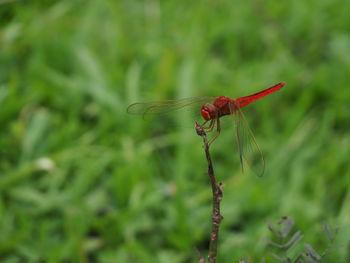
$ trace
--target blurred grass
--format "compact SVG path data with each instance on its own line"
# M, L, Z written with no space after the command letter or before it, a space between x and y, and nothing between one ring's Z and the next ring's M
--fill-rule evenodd
M321 251L324 240L320 224L324 221L341 229L337 242L338 249L327 257L330 262L349 262L350 229L349 225L350 145L349 127L350 23L348 16L350 7L346 2L329 0L288 2L266 1L208 1L196 2L174 1L78 1L0 1L0 106L1 135L0 140L0 258L2 262L196 262L192 248L196 246L206 252L210 224L210 190L205 173L206 166L200 140L191 129L176 129L156 120L147 122L124 113L127 105L136 101L215 95L238 97L252 93L281 81L287 81L285 88L245 109L246 116L265 155L267 170L263 179L241 174L234 146L233 130L227 127L212 148L215 168L220 180L225 183L222 212L225 218L221 231L218 262L237 262L240 257L250 257L253 263L263 256L270 260L264 238L268 236L267 223L284 215L293 216L308 242ZM179 112L177 121L181 123L186 114Z

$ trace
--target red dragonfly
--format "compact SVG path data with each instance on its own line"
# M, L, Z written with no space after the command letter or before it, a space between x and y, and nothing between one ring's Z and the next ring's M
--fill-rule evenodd
M201 97L188 98L176 100L150 101L131 104L127 109L127 112L131 114L140 114L144 116L151 115L162 115L187 107L193 107L196 111L197 115L201 115L204 120L202 124L200 125L205 131L210 132L216 127L215 132L209 141L210 144L217 138L221 131L221 127L220 118L227 115L232 115L235 125L237 145L239 153L242 171L245 165L249 167L259 176L263 175L265 167L265 162L261 151L256 141L252 132L249 127L241 110L241 108L259 99L280 89L287 83L282 82L273 86L248 96L242 97L235 99L223 96ZM254 162L254 167L251 163Z

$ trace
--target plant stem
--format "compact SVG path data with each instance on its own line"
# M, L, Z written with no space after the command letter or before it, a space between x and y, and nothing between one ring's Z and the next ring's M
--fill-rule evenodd
M223 217L220 213L220 203L222 199L223 195L222 191L224 186L220 183L218 184L215 177L213 166L209 150L209 145L207 139L206 134L202 126L195 122L195 128L198 135L202 137L204 146L204 150L205 152L208 165L208 174L209 178L212 188L213 199L212 218L212 229L210 237L209 249L208 258L208 263L215 263L217 257L218 237L220 224Z

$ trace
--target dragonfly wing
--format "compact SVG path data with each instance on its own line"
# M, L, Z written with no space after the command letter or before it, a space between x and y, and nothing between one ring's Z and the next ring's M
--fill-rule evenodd
M236 135L237 144L242 170L243 172L247 168L253 171L256 175L260 177L264 174L265 166L265 161L262 152L259 147L253 134L244 116L244 115L239 106L232 103L230 106L231 116L233 117Z
M144 115L142 116L145 117L148 115L165 115L174 111L178 110L182 108L192 108L196 111L197 115L200 114L200 110L202 105L206 102L211 102L218 97L212 96L209 97L197 97L187 98L176 100L151 101L141 102L132 104L127 108L127 112L130 114Z
M214 96L210 96L212 97L197 97L187 98L176 100L149 101L144 102L140 102L132 104L127 108L127 112L131 114L139 114L143 115L150 114L161 114L169 112L188 106L199 103L203 103L218 98Z

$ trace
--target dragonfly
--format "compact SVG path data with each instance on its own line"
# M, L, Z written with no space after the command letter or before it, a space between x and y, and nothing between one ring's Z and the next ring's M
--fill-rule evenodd
M221 122L221 118L225 116L231 116L234 124L236 141L239 154L239 160L243 172L247 166L259 177L264 174L265 166L265 161L261 150L245 118L241 109L242 108L257 100L281 89L287 82L281 82L277 84L250 95L234 99L229 97L223 96L196 97L173 100L147 101L131 104L127 109L128 114L138 114L144 117L152 115L160 116L175 112L182 109L189 108L193 108L196 114L202 118L203 123L199 126L207 132L215 131L209 141L210 146L219 135L222 129Z

